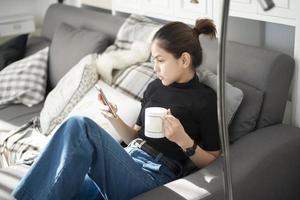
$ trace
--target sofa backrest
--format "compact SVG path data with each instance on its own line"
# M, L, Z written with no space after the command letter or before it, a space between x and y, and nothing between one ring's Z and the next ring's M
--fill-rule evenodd
M263 101L259 115L256 122L256 128L260 128L275 124L282 122L290 84L292 78L294 67L294 62L293 58L283 53L229 41L227 45L226 67L227 75L232 79L249 85L263 92ZM110 36L114 39L125 18L120 16L112 16L112 15L85 9L78 8L60 4L52 4L49 8L46 14L43 26L42 36L50 40L52 40L56 27L64 22L78 28L85 28L103 32ZM212 41L204 37L199 37L203 48L203 66L215 72L216 72L218 58L217 41Z
M288 96L288 92L294 69L294 59L291 57L280 52L274 51L230 41L227 42L226 57L226 71L229 78L245 83L258 89L263 92L263 101L260 113L256 123L256 128L260 128L283 122L282 121ZM218 57L217 41L212 41L204 37L199 37L204 50L203 61L203 65L216 73Z
M63 22L64 22L77 28L84 28L99 31L111 36L111 40L113 41L120 27L125 19L121 17L116 16L112 17L111 15L107 14L86 9L79 8L61 4L52 4L48 9L45 16L43 26L42 32L42 36L50 40L52 40L55 31L58 26Z

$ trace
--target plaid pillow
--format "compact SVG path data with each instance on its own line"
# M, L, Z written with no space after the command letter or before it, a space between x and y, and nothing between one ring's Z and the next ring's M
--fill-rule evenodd
M162 25L162 24L154 21L149 18L140 15L132 14L125 21L122 25L119 30L115 41L114 44L108 47L105 52L116 51L114 50L123 49L130 49L133 42L136 41L140 41L144 42L151 43L152 39L154 35Z
M143 96L143 94L149 83L154 80L156 76L153 70L153 64L150 62L146 62L138 64L137 64L130 67L123 71L115 80L112 85L113 87L122 92L128 95L133 97L134 99L141 100Z
M46 86L46 82L48 53L48 46L46 48L28 57L13 63L8 66L0 72L0 105L6 104L17 103L22 103L29 107L30 107L41 102L44 98Z

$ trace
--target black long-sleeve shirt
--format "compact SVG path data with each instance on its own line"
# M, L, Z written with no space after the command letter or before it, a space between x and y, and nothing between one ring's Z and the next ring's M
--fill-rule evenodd
M152 147L161 152L166 156L172 159L174 159L182 163L188 158L177 144L165 138L149 138L144 135L145 109L148 107L163 107L171 110L171 113L180 121L188 135L198 143L204 150L213 151L220 149L220 143L218 131L217 106L216 93L210 88L200 82L196 74L195 75L192 80L186 83L174 83L168 86L164 86L159 79L157 79L150 83L144 93L141 110L137 120L137 125L141 126L138 136L146 140Z

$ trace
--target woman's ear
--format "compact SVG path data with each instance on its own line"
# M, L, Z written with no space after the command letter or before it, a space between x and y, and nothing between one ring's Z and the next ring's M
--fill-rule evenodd
M181 55L182 63L184 68L186 68L191 67L189 66L193 63L191 63L192 59L191 61L191 55L189 53L185 52L184 51Z

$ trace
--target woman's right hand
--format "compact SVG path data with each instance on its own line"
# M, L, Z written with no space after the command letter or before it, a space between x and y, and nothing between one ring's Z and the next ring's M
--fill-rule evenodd
M117 118L115 118L113 114L110 110L109 106L107 104L106 106L102 98L101 94L98 94L98 99L100 103L100 108L101 112L104 116L105 117L108 119L117 119L118 117L117 112L118 110L117 105L109 102L110 105L114 112L115 113L116 113Z

